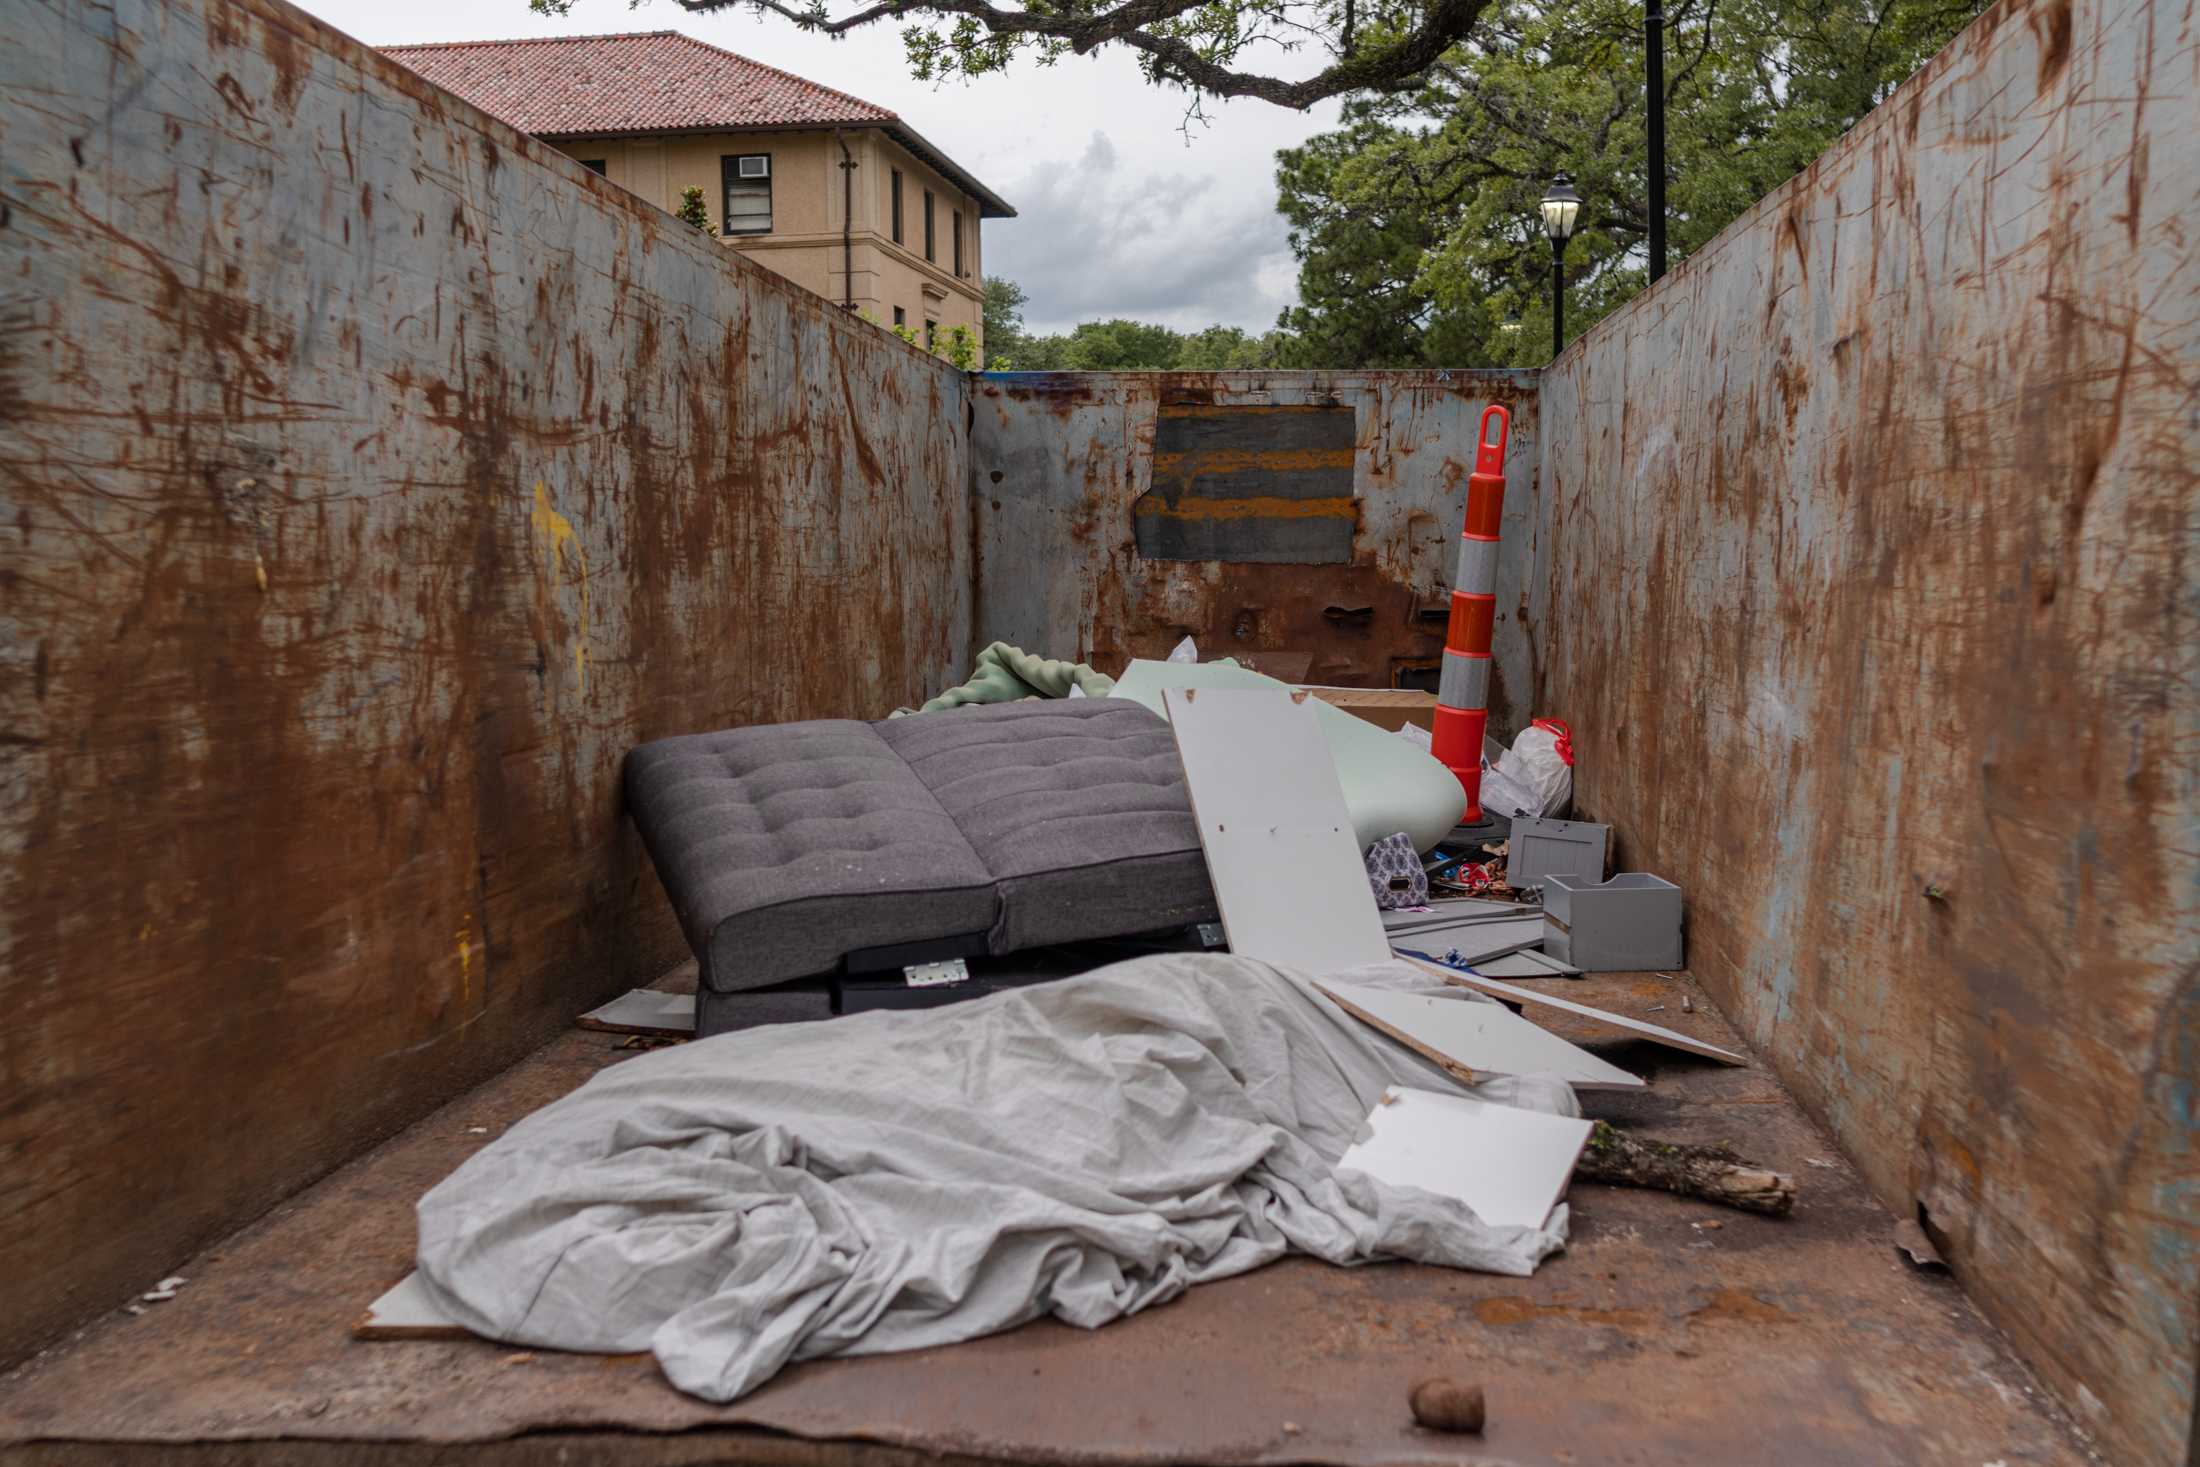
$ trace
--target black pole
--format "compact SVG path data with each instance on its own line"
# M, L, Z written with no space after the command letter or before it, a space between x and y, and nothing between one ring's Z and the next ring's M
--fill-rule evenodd
M1663 39L1664 21L1661 0L1646 0L1645 22L1648 149L1649 279L1655 283L1666 271L1665 90L1663 76Z
M1553 255L1552 278L1553 322L1553 359L1562 352L1565 344L1563 317L1564 285L1563 278L1563 258L1567 242L1561 238L1553 238L1552 243Z

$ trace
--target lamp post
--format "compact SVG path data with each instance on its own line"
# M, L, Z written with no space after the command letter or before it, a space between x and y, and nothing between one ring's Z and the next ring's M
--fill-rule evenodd
M1648 204L1649 222L1649 280L1654 284L1666 271L1665 165L1664 22L1661 0L1646 0L1645 17Z
M1563 325L1563 259L1567 243L1575 228L1582 199L1565 172L1561 171L1555 176L1549 189L1540 201L1540 210L1544 229L1551 242L1553 251L1552 286L1554 357L1562 351L1565 339Z

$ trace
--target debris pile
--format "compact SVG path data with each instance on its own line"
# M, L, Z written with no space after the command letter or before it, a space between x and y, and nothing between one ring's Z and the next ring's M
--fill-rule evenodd
M646 841L749 827L748 787L715 781L729 749L807 767L773 785L809 788L875 835L868 850L795 857L840 920L829 940L798 924L778 928L795 951L728 950L724 930L748 920L737 886L795 889L786 872L727 867L716 894L692 855L659 861L698 951L699 994L633 990L578 1020L645 1051L495 1138L422 1202L420 1265L357 1326L370 1339L476 1332L516 1346L655 1352L675 1385L712 1399L735 1399L795 1357L949 1343L1045 1313L1094 1325L1183 1287L1298 1251L1340 1262L1392 1256L1522 1274L1565 1245L1570 1180L1650 1188L1771 1217L1793 1208L1794 1180L1719 1148L1650 1140L1581 1115L1577 1094L1642 1092L1650 1081L1555 1031L1648 1042L1692 1060L1743 1066L1744 1055L1639 1016L1568 1000L1549 986L1594 971L1679 966L1680 889L1640 872L1605 878L1611 830L1552 811L1460 820L1470 807L1454 774L1417 746L1325 699L1225 663L1133 662L1118 682L1001 648L988 692L879 726L878 748L837 724L832 743L797 726L636 755L715 793L698 808L655 797L634 802ZM1478 1430L1484 1403L1472 1384L1433 1379L1413 1391L1414 1418L1438 1430ZM900 764L936 807L865 809L853 785ZM928 855L890 868L867 864L914 820ZM878 1309L953 1256L956 1286L923 1288L924 1304ZM938 895L970 888L968 928L947 900L900 902L893 886ZM1064 691L988 704L991 689L1044 686ZM831 971L783 982L790 962ZM1188 1195L1236 1199L1184 1212ZM1094 1294L1076 1279L1125 1280ZM776 981L739 987L756 965Z

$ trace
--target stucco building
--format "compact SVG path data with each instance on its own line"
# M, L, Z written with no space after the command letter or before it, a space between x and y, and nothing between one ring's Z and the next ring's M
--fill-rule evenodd
M982 338L982 220L1014 216L1013 208L887 109L669 30L635 34L386 47L387 54L437 84L541 139L668 211L678 211L685 189L701 188L721 241L825 297L924 335L963 326Z

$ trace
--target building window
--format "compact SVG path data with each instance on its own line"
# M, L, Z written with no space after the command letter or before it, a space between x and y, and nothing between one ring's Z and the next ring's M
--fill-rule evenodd
M770 155L725 155L721 160L724 207L724 233L728 235L752 235L769 233L772 228L772 201Z
M926 319L924 327L924 343L927 350L936 350L937 342L938 324L935 320Z
M906 327L906 309L896 305L893 309L893 319L895 327Z
M924 256L927 261L935 261L935 204L933 192L927 189L924 194L923 220Z
M956 277L960 278L966 275L964 250L963 217L959 210L951 213L951 237L953 272Z
M901 244L904 238L903 174L897 169L890 172L890 204L891 238L894 243Z
M582 167L600 176L607 176L607 161L602 159L580 159L580 163Z

